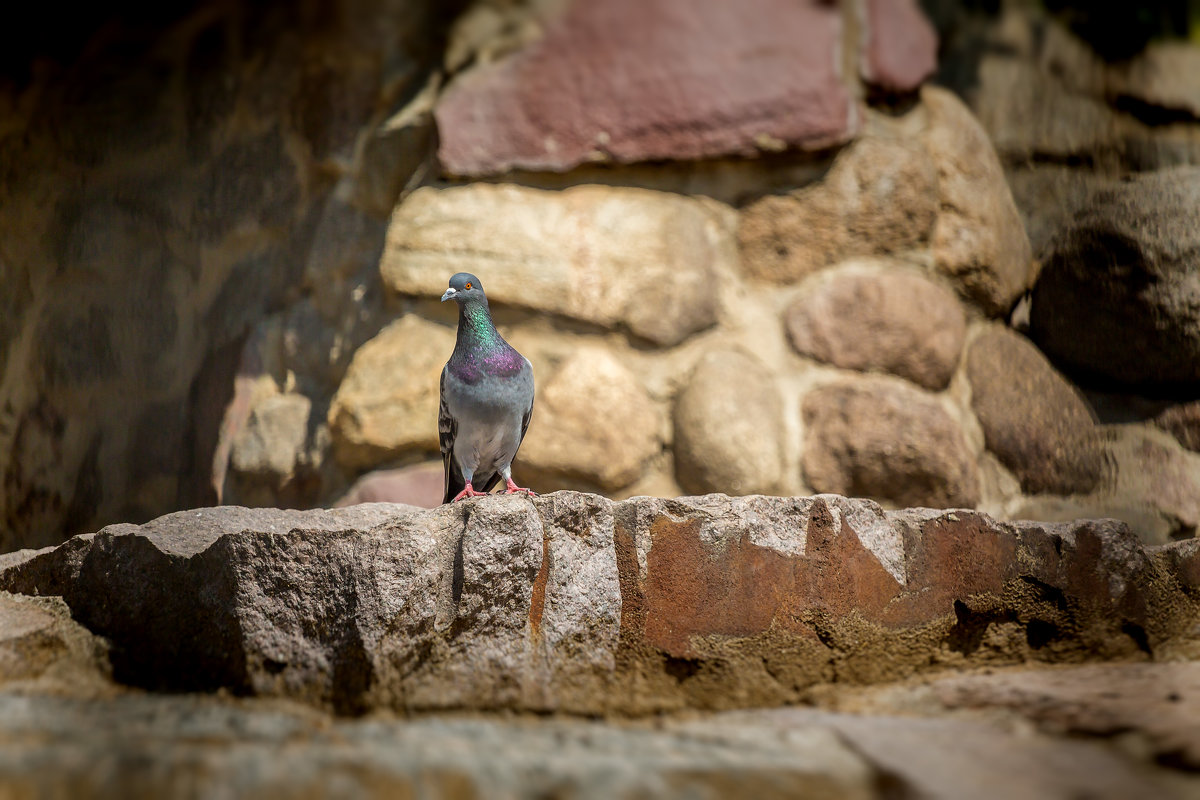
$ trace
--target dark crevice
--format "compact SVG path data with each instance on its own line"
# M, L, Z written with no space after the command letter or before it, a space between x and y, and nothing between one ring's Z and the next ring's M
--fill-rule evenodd
M1127 621L1121 624L1121 631L1130 637L1141 651L1149 655L1153 655L1148 636L1146 631L1142 626L1132 622Z
M1032 619L1026 626L1026 639L1029 646L1035 650L1039 650L1062 635L1058 626L1051 622L1039 619Z
M1159 126L1180 123L1195 123L1198 119L1193 112L1187 109L1166 107L1127 95L1121 95L1112 100L1113 107L1122 112L1134 117L1139 121L1149 126Z
M1060 588L1050 585L1032 576L1024 575L1019 579L1034 589L1038 600L1050 603L1060 610L1067 610L1068 606L1066 596ZM1061 541L1055 538L1055 546L1061 558Z
M982 644L988 626L994 623L1015 621L1015 616L1011 610L993 611L974 611L960 600L954 600L954 609L956 623L946 637L946 642L951 649L964 655L970 655L976 652Z
M702 663L699 659L683 658L669 656L665 656L664 661L664 669L666 673L680 683L692 677L700 671Z

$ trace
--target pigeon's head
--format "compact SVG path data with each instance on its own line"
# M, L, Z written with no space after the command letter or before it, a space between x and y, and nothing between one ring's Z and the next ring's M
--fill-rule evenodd
M461 271L450 278L449 287L441 297L442 302L452 299L459 303L474 299L484 299L485 295L481 284L478 278L472 274Z

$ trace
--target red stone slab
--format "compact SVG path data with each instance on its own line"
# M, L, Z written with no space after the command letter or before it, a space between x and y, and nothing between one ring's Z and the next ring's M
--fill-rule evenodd
M861 67L863 79L869 83L891 92L913 92L936 70L938 42L937 34L915 0L865 0L865 36Z
M447 172L465 176L496 174L512 169L563 171L593 159L621 162L751 155L784 147L818 149L846 141L853 135L858 117L840 73L841 17L835 4L808 0L608 0L575 3L549 24L543 39L506 59L463 76L448 88L435 112L440 134L440 159Z

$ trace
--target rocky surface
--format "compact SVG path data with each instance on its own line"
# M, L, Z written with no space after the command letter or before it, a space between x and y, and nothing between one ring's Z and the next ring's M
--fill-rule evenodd
M846 381L815 388L804 398L803 413L807 431L802 462L806 482L818 491L877 497L898 505L921 505L935 507L973 507L979 500L979 473L961 431L936 397L905 384L878 378L870 378L852 382Z
M292 706L246 702L222 703L195 697L134 697L107 703L0 694L0 781L29 795L169 796L188 791L203 796L231 791L274 796L301 793L363 795L419 794L433 798L503 794L512 797L540 797L552 792L582 798L717 797L744 790L762 798L882 798L900 796L1001 799L1018 794L1039 800L1085 796L1104 800L1142 796L1180 799L1195 795L1195 779L1144 763L1140 758L1103 742L1063 738L1023 729L1020 715L1007 725L977 714L966 718L919 717L886 711L869 716L799 708L753 712L732 712L646 724L574 719L429 717L407 720L378 715L359 720L331 720Z
M70 689L80 693L106 685L110 676L107 646L104 640L92 634L71 619L69 610L60 597L31 597L0 592L0 685L6 689L37 686L40 690Z
M972 404L984 433L987 447L1019 477L1023 488L1032 493L1072 494L1090 492L1103 477L1104 462L1092 412L1075 387L1068 383L1027 339L1008 330L996 328L982 333L969 344L965 365L972 390Z
M782 484L783 452L780 434L783 424L782 398L767 369L747 353L731 350L706 354L698 363L678 397L675 412L675 445L676 473L681 486L690 491L702 493L733 485L739 493L770 493Z
M1034 292L1030 330L1038 345L1066 369L1119 386L1151 390L1178 387L1189 389L1200 383L1200 201L1200 167L1181 167L1147 174L1095 190L1072 224L1055 240Z
M1031 249L999 161L984 129L953 94L930 86L921 93L931 121L923 139L937 169L940 212L931 238L936 268L955 280L970 298L992 314L1006 314L1019 295L1030 287L1034 273Z
M842 23L837 8L823 3L752 0L749 6L735 8L717 0L615 0L602 4L575 2L547 23L544 38L508 58L465 75L447 89L435 112L441 136L439 158L452 175L481 176L516 169L563 171L590 160L629 162L752 154L791 147L817 149L845 141L854 132L856 115L836 57ZM620 80L610 79L613 64L620 64Z
M552 791L581 797L714 796L749 790L762 797L1077 797L1195 797L1199 698L1200 539L1150 549L1113 521L1003 524L971 511L883 510L872 503L835 496L642 498L616 503L591 495L562 492L541 498L495 497L429 510L387 503L306 512L224 507L184 511L141 526L117 525L53 548L7 555L0 563L0 606L0 784L21 795L160 796L180 793L383 793L543 795Z
M798 353L846 369L890 372L934 391L945 388L958 365L966 330L965 314L952 292L918 275L893 272L870 274L842 272L801 295L786 312L785 322L790 343Z
M1169 433L1185 448L1194 452L1200 452L1200 401L1173 406L1162 412L1154 418L1153 425Z
M483 278L490 301L578 319L593 325L618 325L657 344L670 345L716 322L716 272L730 256L722 220L695 199L638 189L583 186L560 192L547 192L515 186L478 185L417 191L396 209L380 269L386 286L403 295L440 295L448 276L460 271L469 271Z
M53 19L38 27L44 34L9 42L1 96L0 171L6 176L0 194L0 365L0 549L42 546L113 521L150 518L171 509L217 502L211 463L247 334L277 311L320 301L299 347L304 357L283 366L308 380L298 361L334 366L359 343L348 329L373 319L381 293L360 291L376 270L384 227L349 199L360 174L402 185L433 156L415 152L389 166L359 153L357 143L373 137L381 115L419 86L440 61L444 24L438 4L411 0L371 0L324 15L292 16L277 8L244 9L201 1L142 17L99 6L69 31ZM283 503L286 481L276 481L270 499Z
M909 252L926 244L937 214L935 168L925 150L889 131L876 136L869 132L841 152L822 181L787 194L771 194L754 201L743 210L738 234L745 268L751 276L782 283L795 281L850 256Z
M918 88L936 70L937 36L916 0L867 0L863 5L863 22L865 43L860 70L865 81L887 92L910 92Z
M441 371L454 348L455 332L451 328L414 317L406 317L391 324L357 351L329 409L329 422L335 456L343 463L355 467L369 466L393 458L408 449L420 449L436 453L438 449L437 420Z
M535 408L536 423L532 420L519 454L517 474L534 483L577 480L610 491L628 486L642 474L646 462L661 451L663 421L659 409L633 374L605 349L579 349L540 385Z
M336 711L486 709L635 714L682 708L726 708L794 703L819 682L877 683L940 667L1107 658L1169 651L1194 625L1196 586L1192 550L1145 551L1128 529L1112 521L1005 525L972 511L884 511L872 503L827 495L809 498L703 496L672 501L642 498L616 503L591 495L562 492L535 499L500 496L426 511L408 506L369 504L329 511L292 512L225 507L172 514L142 526L122 525L11 561L0 573L0 590L62 596L78 623L108 640L115 679L151 689L213 691L292 699Z

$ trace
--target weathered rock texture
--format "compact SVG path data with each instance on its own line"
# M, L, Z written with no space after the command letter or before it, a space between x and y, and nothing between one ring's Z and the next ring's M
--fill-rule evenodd
M1006 313L1020 294L1030 286L1033 269L1031 249L999 161L986 133L969 111L955 96L942 89L926 88L921 94L930 116L930 124L923 140L937 167L940 211L932 236L933 252L936 268L959 283L967 295L992 314Z
M798 797L861 800L897 795L946 799L1006 800L1016 794L1037 800L1077 797L1117 800L1133 797L1184 798L1195 784L1185 773L1159 768L1124 749L1099 741L1032 730L1029 719L995 705L988 708L991 717L969 712L914 718L909 707L863 715L797 708L658 719L653 726L612 720L435 717L330 720L294 707L248 702L234 704L193 697L134 697L104 702L0 694L0 781L22 795L156 797L186 794L408 796L446 797L477 796L536 797L556 793L576 798L717 797L743 792L772 800ZM1089 704L1097 694L1076 693Z
M521 448L518 472L533 482L571 481L574 477L609 491L624 488L643 474L646 462L661 451L663 422L658 408L634 375L604 348L580 349L570 356L539 388L535 414Z
M353 467L370 466L392 458L408 449L420 449L436 452L438 448L437 425L440 374L450 352L454 349L455 333L449 327L412 317L407 317L390 325L357 351L330 407L329 421L335 456L343 463Z
M893 373L934 391L945 388L958 365L966 329L965 314L952 292L917 275L898 272L872 274L842 273L798 297L786 314L788 337L796 352L842 368L864 371L876 370Z
M706 355L698 364L678 396L675 411L675 447L676 471L682 486L689 491L703 493L729 486L739 493L769 493L783 484L783 419L782 398L767 369L752 357L740 351L718 351Z
M1095 190L1073 223L1055 239L1033 295L1031 335L1050 356L1066 368L1113 385L1153 391L1182 386L1191 389L1200 385L1200 167L1180 167L1148 174Z
M1104 467L1093 415L1076 388L1069 384L1028 340L1006 329L996 328L985 331L971 343L966 357L967 373L972 388L972 404L983 429L987 446L1018 476L1027 492L1064 494L1085 493L1094 488L1102 476Z
M7 689L13 686L57 690L69 688L79 693L105 685L110 675L107 648L103 639L95 636L70 619L69 610L60 597L36 598L0 592L0 687Z
M0 589L30 594L61 594L78 622L109 640L115 678L154 689L207 690L290 698L348 713L372 709L521 709L545 711L640 713L675 708L724 708L793 702L818 682L878 683L938 666L1132 656L1169 647L1193 625L1198 587L1192 549L1144 550L1128 529L1114 522L1001 524L973 511L883 511L873 503L826 495L810 498L704 496L673 501L643 498L616 503L591 495L562 492L540 498L496 497L427 511L399 505L371 504L332 511L289 512L225 507L182 512L140 526L120 525L17 560L0 570Z
M439 158L451 174L473 176L502 173L514 168L563 171L587 161L608 160L623 162L755 154L761 150L797 147L816 149L845 141L854 131L856 116L837 58L842 22L836 6L810 1L755 0L739 8L717 0L614 0L601 4L578 2L547 24L544 38L501 62L463 76L448 89L435 111L441 135Z
M751 203L742 211L739 237L745 268L751 276L782 283L796 281L815 271L855 255L905 254L927 245L929 234L937 217L936 171L927 152L904 138L866 134L839 154L827 175L818 183L788 194L769 195Z
M275 310L297 322L278 376L314 377L307 364L325 365L322 386L337 380L380 305L376 264L385 229L355 197L361 176L401 186L433 154L416 151L392 164L357 148L417 89L440 60L444 25L440 4L413 0L371 0L299 14L289 3L260 3L251 8L203 0L146 13L98 6L82 18L49 21L29 37L7 37L0 93L0 207L0 519L0 549L52 544L69 535L123 519L145 520L171 509L216 503L212 462L221 430L246 336ZM289 455L272 442L268 462ZM285 479L270 492L278 503Z
M960 429L935 397L902 383L872 378L817 387L804 398L803 413L807 434L802 461L806 481L818 491L881 498L893 504L939 507L973 507L979 500L979 471Z
M450 274L468 270L481 277L491 303L509 304L580 319L595 325L618 325L657 344L670 345L716 322L716 272L729 255L720 218L694 199L660 192L585 186L553 193L514 186L477 185L444 189L422 188L397 208L388 232L388 245L381 266L384 282L393 290L404 295L439 295Z

